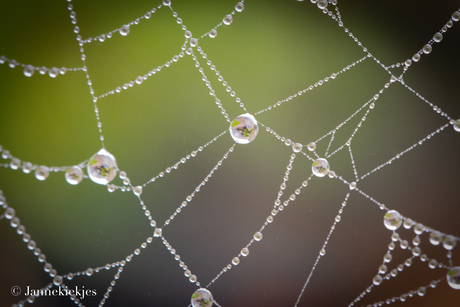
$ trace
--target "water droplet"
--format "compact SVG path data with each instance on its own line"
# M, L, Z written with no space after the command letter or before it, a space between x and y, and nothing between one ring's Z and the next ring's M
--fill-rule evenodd
M241 255L245 257L248 256L249 252L248 248L243 248L241 251Z
M184 32L184 36L188 39L190 39L192 36L192 32L188 30Z
M455 121L453 126L455 131L458 132L460 132L460 119L459 119Z
M214 38L217 36L217 30L213 29L209 31L209 37Z
M444 36L440 33L438 32L433 36L433 40L438 43L442 41L443 37Z
M373 279L373 284L377 286L380 285L383 279L380 275L376 275Z
M197 281L197 277L194 275L190 275L189 280L190 282L195 283Z
M14 208L8 207L5 212L5 214L4 212L5 218L10 219L14 218L15 216L15 210L13 209Z
M439 245L442 240L442 234L438 232L432 232L431 234L430 232L429 240L431 244L435 245Z
M303 146L301 145L303 144L297 143L296 143L292 145L293 150L296 154L297 153L301 151Z
M425 287L421 287L417 290L417 294L420 296L424 296L426 292L426 288Z
M460 267L454 267L450 269L447 274L447 281L449 285L450 286L454 289L456 289L460 290Z
M213 297L210 291L204 288L200 288L193 293L191 300L192 307L211 307L213 304Z
M12 160L11 160L9 165L11 169L16 170L21 166L21 162L20 160L16 158L12 158Z
M171 0L163 0L163 5L168 6L170 6L171 2Z
M316 143L314 142L310 142L307 146L308 150L310 151L314 151L316 148Z
M417 54L414 54L412 58L412 59L414 62L418 62L420 60L420 56L417 52Z
M414 229L414 233L418 235L422 234L424 230L424 226L422 224L418 223L419 224L415 225Z
M254 140L258 133L258 124L255 118L250 114L246 113L239 116L234 119L231 124L229 130L230 130L230 134L234 141L239 144L248 144Z
M319 177L323 177L327 175L329 171L330 167L328 162L326 159L320 158L321 159L317 159L312 165L312 171L315 176Z
M402 217L398 212L394 210L391 210L387 212L384 217L384 225L390 230L395 230L399 228L401 226L402 222Z
M256 241L260 241L263 237L262 233L261 232L257 232L254 234L254 238Z
M235 10L238 12L242 12L244 9L244 4L242 2L238 2L235 7Z
M452 20L455 21L459 21L460 19L460 11L455 11L452 15Z
M238 265L240 263L240 259L238 257L234 257L232 260L232 264L234 265Z
M426 44L425 46L424 44L423 51L426 55L427 54L431 53L432 50L432 46L428 44Z
M351 182L349 185L350 190L354 190L356 187L356 182Z
M123 36L125 36L129 34L130 30L129 26L128 25L124 25L120 28L119 33Z
M321 0L317 2L317 4L318 8L323 9L325 9L327 7L328 3L328 1L326 0Z
M66 170L65 177L67 182L72 185L76 185L81 182L81 181L83 177L83 173L82 169L78 166L72 166Z
M447 235L443 240L443 247L447 250L451 250L456 246L457 242L455 237L450 235Z
M407 217L404 221L404 228L409 229L413 226L414 223L412 219L408 218Z
M162 235L162 229L160 228L156 228L154 232L154 237L161 237Z
M63 281L63 277L59 275L58 275L54 277L53 281L54 285L59 286L61 285Z
M42 181L46 179L47 178L49 174L49 170L48 167L44 166L40 166L36 169L35 174L35 175L37 179Z
M54 78L59 75L59 69L55 67L52 67L49 71L48 73L50 77Z
M99 39L100 42L104 42L106 39L106 35L105 34L101 34L98 39Z
M387 266L383 264L379 267L379 273L381 274L385 274L387 271Z
M431 259L428 264L429 268L433 269L437 267L438 263L436 259Z
M87 169L88 174L91 180L99 184L106 184L110 182L115 178L118 171L117 163L115 157L103 148L98 152L92 156L88 164Z
M231 15L226 15L223 20L223 23L228 26L232 23L233 19Z
M190 46L192 47L196 47L198 44L198 40L195 38L191 38L190 41Z
M88 268L85 273L87 276L92 276L94 272L95 271L91 268Z
M35 68L31 65L27 65L24 69L23 73L24 73L25 76L30 77L34 74L35 70Z
M133 191L136 196L140 196L142 194L143 190L142 186L137 186L133 188Z

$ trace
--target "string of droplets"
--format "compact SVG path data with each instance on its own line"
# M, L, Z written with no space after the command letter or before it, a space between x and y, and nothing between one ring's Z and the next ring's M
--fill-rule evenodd
M63 67L59 68L55 67L49 68L44 66L40 67L29 64L18 63L15 59L9 59L5 56L3 54L0 58L0 64L8 63L9 68L23 67L23 72L26 77L30 77L34 75L35 71L38 71L42 75L48 74L51 78L55 78L60 75L64 75L67 72L82 71L84 68L69 68Z
M286 187L286 183L289 179L289 174L293 167L293 163L296 157L296 153L293 153L290 158L289 162L286 168L285 175L283 178L283 182L280 186L280 190L278 192L274 207L270 214L259 230L255 232L253 236L249 242L246 246L242 248L238 255L232 258L231 262L220 271L217 275L206 287L207 288L216 282L222 275L230 270L235 266L239 265L242 258L240 257L247 257L249 254L249 249L251 245L255 242L260 242L263 238L263 229L274 221L274 218L279 212L284 210L289 204L291 202L295 201L296 197L300 194L303 188L307 187L308 181L312 178L311 176L300 185L286 200L281 203L280 197L284 194L283 190L284 191Z

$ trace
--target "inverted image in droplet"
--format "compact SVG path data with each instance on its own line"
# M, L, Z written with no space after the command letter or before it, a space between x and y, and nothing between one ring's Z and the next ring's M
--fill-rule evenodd
M103 148L99 152L92 156L88 164L87 169L90 179L99 184L106 184L113 180L118 172L118 168L117 163L115 157Z
M204 288L200 288L194 292L191 299L191 303L193 307L211 307L213 304L213 297L210 291Z
M229 129L232 137L236 143L241 144L248 144L254 140L258 133L258 124L256 119L251 114L247 113L239 116L234 119L231 124Z

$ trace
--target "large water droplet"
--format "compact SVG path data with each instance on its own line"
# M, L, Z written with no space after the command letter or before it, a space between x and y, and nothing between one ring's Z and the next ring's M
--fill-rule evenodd
M254 140L258 133L258 124L255 118L250 114L246 113L239 116L234 119L231 124L229 129L232 137L236 143L241 144L248 144Z
M402 216L397 211L393 210L390 210L385 214L384 219L384 225L390 230L395 230L399 228L401 226L402 222Z
M323 177L327 175L329 171L330 167L328 162L326 159L320 158L321 159L317 159L312 165L312 171L315 176L319 177Z
M454 267L450 269L447 274L447 281L450 286L454 289L459 289L460 291L460 267Z
M99 184L106 184L112 181L115 177L118 171L117 163L115 157L103 148L99 152L92 156L88 164L87 169L88 174L91 180Z
M455 131L458 132L460 132L460 119L459 119L455 121L453 126Z
M210 291L204 288L200 288L194 292L191 299L191 303L193 307L211 307L213 304L213 297Z

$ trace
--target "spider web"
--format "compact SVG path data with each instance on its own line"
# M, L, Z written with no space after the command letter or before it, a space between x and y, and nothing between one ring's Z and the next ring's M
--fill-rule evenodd
M430 245L427 237L432 229L458 237L457 177L459 145L451 120L458 118L458 24L443 28L458 8L458 2L416 4L360 3L329 3L330 17L311 2L246 3L243 12L235 12L235 1L192 3L174 0L169 8L160 1L92 3L52 1L46 6L29 1L14 1L2 10L1 53L2 101L0 142L4 156L0 178L5 207L12 207L25 231L3 215L0 221L2 254L0 300L6 304L28 303L25 296L13 297L10 287L53 288L54 275L64 276L64 285L97 290L97 295L75 302L87 306L121 306L132 305L187 306L198 285L189 281L181 264L182 260L203 288L208 286L217 304L224 306L336 306L380 304L430 306L455 306L460 297L446 282L447 267L459 265L455 247L450 262L443 247ZM414 228L396 230L411 248L401 249L397 240L385 275L403 263L404 269L378 286L371 286L394 234L383 226L383 215L391 208L428 228L420 237L422 254L445 265L433 270L417 255L408 268L403 262L412 256ZM70 165L84 165L101 147L100 135L106 149L116 157L120 171L125 171L131 183L125 186L119 177L112 182L117 188L113 193L87 178L74 187L65 182L64 172ZM236 145L228 134L229 121L248 111L259 121L259 136L249 145ZM312 176L311 164L319 157L326 158L338 178ZM68 297L38 297L33 306L71 306L77 304ZM263 240L251 243L247 258L239 254L266 222L267 215L274 219L263 228ZM33 173L39 165L57 166L42 183ZM189 55L190 40L185 37L184 25L199 42ZM148 214L162 230L162 237L154 237ZM22 72L27 64L37 69L32 77L26 78ZM144 185L140 199L125 189ZM405 61L419 51L421 59L406 67ZM301 153L295 153L287 140L304 145ZM64 67L56 78L48 77L52 67ZM279 199L285 210L275 205L283 181L287 185ZM127 36L119 35L119 28L130 23L130 30ZM21 169L30 160L33 171L26 175ZM226 14L233 14L230 26L221 23ZM432 46L431 54L423 54L422 47L429 42ZM437 31L443 34L441 43L431 41ZM218 33L214 39L206 35L214 27ZM316 151L307 150L309 142L316 142ZM418 288L427 287L425 296L417 295ZM27 248L32 239L40 251ZM94 106L103 125L98 129ZM57 271L44 272L45 262ZM75 12L76 24L71 24L70 12ZM20 159L19 169L14 171L15 158ZM350 182L357 182L357 189L349 190ZM37 260L41 253L47 256L44 263ZM405 303L399 297L412 292ZM440 281L434 289L429 286L432 281ZM84 43L81 53L77 34ZM239 265L230 264L238 255ZM37 70L44 66L44 76ZM293 194L295 199L283 204Z

